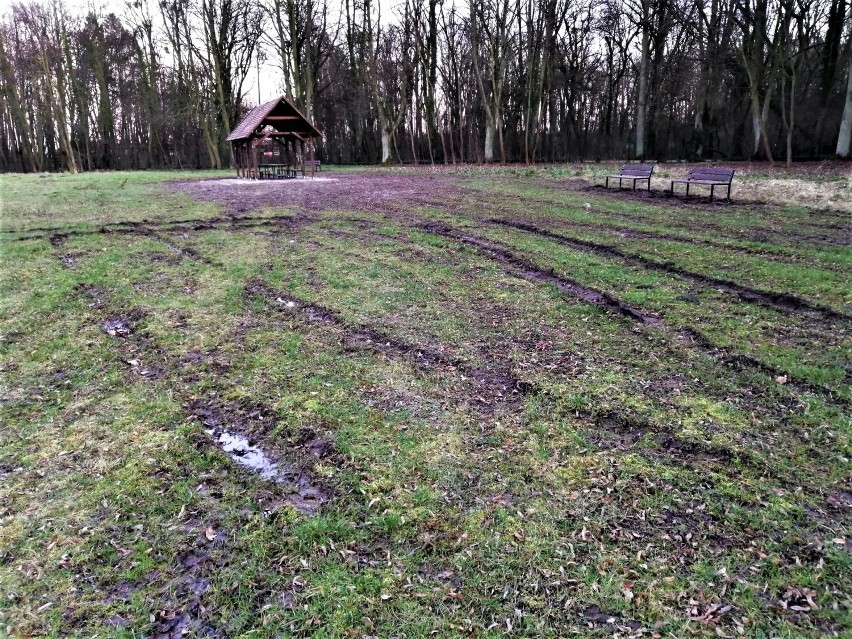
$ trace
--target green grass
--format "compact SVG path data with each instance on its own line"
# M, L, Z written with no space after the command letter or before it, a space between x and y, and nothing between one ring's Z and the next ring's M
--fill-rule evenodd
M301 188L352 190L351 205L275 206L240 212L239 216L295 215L293 225L174 227L163 222L221 218L221 206L170 188L166 181L225 176L221 173L128 173L0 177L3 206L0 288L0 636L146 637L166 633L222 637L501 636L821 637L851 634L849 321L769 308L681 277L637 266L490 222L491 218L513 219L759 289L795 294L808 301L850 314L849 248L815 236L844 219L808 204L688 208L571 189L562 178L602 176L611 166L568 165L559 167L466 168L439 172L442 186L425 198L404 189L384 207L356 194L361 179L418 180L434 172L407 168L329 173L339 180ZM424 229L424 222L440 222L504 248L542 269L610 294L663 320L643 327L517 272L480 251ZM198 406L214 406L229 429L244 433L282 464L332 496L312 513L297 508L293 484L266 481L228 458L207 433ZM788 381L683 340L686 328L698 329L730 354L750 357L789 375ZM746 178L759 191L769 179L822 183L832 176L754 172ZM286 311L287 295L333 310L337 321ZM101 324L120 315L132 323L133 335L111 338ZM528 383L527 393L505 402L501 379ZM256 280L277 292L264 299L246 288ZM312 455L310 441L323 441L329 454Z

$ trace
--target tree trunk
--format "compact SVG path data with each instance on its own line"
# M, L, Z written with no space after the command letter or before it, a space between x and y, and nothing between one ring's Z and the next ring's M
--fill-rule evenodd
M648 89L648 76L650 52L650 0L643 0L642 38L637 112L636 135L636 145L635 154L637 159L645 160L646 128Z
M391 159L391 136L384 126L381 126L381 133L382 157L382 163L388 163Z
M852 43L850 43L847 79L847 86L845 104L837 141L836 154L838 157L846 159L850 158L850 145L852 145Z

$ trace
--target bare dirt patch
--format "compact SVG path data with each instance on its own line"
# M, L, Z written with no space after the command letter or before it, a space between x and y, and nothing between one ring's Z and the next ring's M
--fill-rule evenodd
M381 209L393 202L421 202L436 194L456 190L455 181L445 176L431 174L402 175L365 171L335 174L334 178L256 181L252 180L226 179L171 182L170 188L187 193L200 200L218 202L230 214L271 207L290 207L299 212L329 210L368 210Z

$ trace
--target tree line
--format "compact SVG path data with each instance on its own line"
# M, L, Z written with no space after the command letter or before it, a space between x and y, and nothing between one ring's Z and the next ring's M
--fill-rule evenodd
M251 106L247 91L262 60L276 67L275 82L325 134L318 151L325 163L543 162L603 159L702 160L762 159L791 162L795 158L849 157L852 132L852 0L384 0L132 0L120 14L93 10L75 16L61 0L13 4L0 22L0 171L26 171L226 167L232 160L226 136Z

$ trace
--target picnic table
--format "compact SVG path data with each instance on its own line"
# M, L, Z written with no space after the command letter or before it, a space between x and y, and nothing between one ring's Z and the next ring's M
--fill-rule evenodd
M301 170L304 177L304 167L300 168L296 165L275 163L269 164L258 164L258 175L259 179L289 178L293 178L297 177L297 173Z

